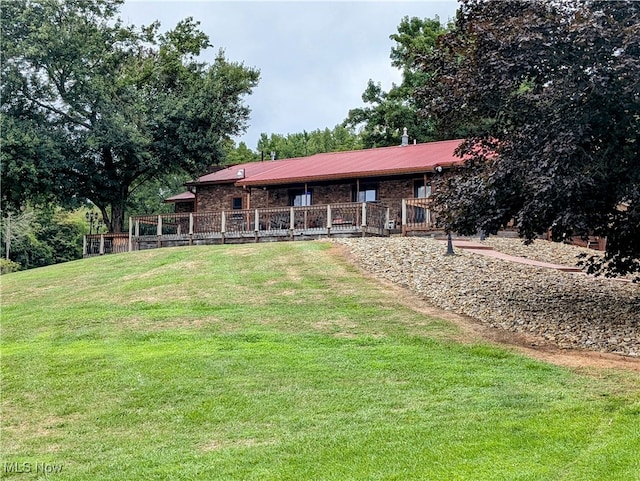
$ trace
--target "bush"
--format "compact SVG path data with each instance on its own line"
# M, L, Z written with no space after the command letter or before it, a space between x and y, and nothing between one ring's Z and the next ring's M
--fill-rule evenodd
M20 270L21 266L19 263L9 260L2 258L0 258L0 275L1 275L13 272Z

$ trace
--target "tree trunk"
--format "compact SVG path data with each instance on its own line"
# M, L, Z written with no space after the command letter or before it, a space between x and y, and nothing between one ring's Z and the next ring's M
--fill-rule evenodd
M10 255L11 237L12 233L11 232L11 214L9 211L7 214L6 228L5 237L6 261L10 260Z
M109 225L109 232L114 233L119 233L123 232L125 212L125 199L119 199L121 200L111 202L111 217Z

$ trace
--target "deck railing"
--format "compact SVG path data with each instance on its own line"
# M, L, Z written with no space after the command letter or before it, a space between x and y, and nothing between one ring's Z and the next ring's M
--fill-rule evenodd
M83 257L90 257L100 255L126 252L130 250L129 245L129 233L113 233L111 234L93 234L84 236L83 245Z
M389 209L385 204L374 202L359 203L340 203L321 205L214 211L136 216L129 219L129 233L115 234L97 234L85 236L83 249L84 257L173 245L187 245L207 243L246 242L265 240L290 240L338 235L355 236L385 236L397 227L394 222L390 222ZM403 199L402 204L402 232L435 230L434 218L430 208L430 199Z
M132 250L172 244L190 244L211 241L226 242L235 239L252 239L257 242L262 238L273 238L292 239L307 236L326 236L342 234L359 235L385 235L389 216L387 207L377 203L336 203L338 204L249 209L227 210L216 212L165 214L153 216L138 216L130 218L130 241Z
M414 198L412 199L403 199L402 204L402 229L405 234L410 231L424 231L433 230L436 228L435 217L431 209L431 198Z

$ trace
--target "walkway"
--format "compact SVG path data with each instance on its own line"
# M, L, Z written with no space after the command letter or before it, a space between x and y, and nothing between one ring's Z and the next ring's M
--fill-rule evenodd
M514 256L494 250L493 247L471 241L459 239L453 239L453 246L454 248L462 249L477 254L522 264L552 269L565 272L584 272L580 268L538 261L522 257ZM440 240L446 244L447 240Z

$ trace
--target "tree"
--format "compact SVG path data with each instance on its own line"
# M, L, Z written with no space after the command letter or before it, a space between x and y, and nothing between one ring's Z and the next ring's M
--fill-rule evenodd
M402 81L400 85L393 84L389 91L385 92L379 84L370 79L361 99L367 106L350 110L343 125L353 129L362 128L364 148L399 145L404 127L408 129L409 135L421 142L436 140L434 125L419 116L419 108L413 93L416 87L424 83L429 74L417 67L416 59L428 53L435 47L437 38L447 31L438 18L426 19L404 17L398 27L398 32L389 37L397 43L391 49L391 64L402 71Z
M272 134L268 137L266 133L261 134L257 148L261 155L268 160L273 152L278 159L301 157L320 153L363 149L361 138L352 131L341 125L336 125L333 130L327 128L323 130L317 129L311 132L304 131L300 133L289 134L285 136L280 134Z
M241 101L257 84L259 72L226 60L221 50L211 65L197 60L211 44L191 17L182 21L172 30L160 35L158 22L146 27L124 26L116 15L122 0L16 0L2 6L2 124L8 139L8 148L2 151L3 178L11 187L2 193L3 201L16 205L33 196L63 199L90 199L100 210L111 231L122 231L127 198L138 185L167 174L183 171L193 176L221 160L224 140L244 131L250 111Z
M251 162L260 160L260 154L253 151L242 141L236 146L234 140L229 140L224 148L225 152L224 165L235 165L243 163Z
M132 191L127 201L127 211L131 216L142 215L150 215L174 212L174 204L163 203L165 199L185 191L184 184L193 178L186 174L170 173L141 184L138 188Z
M83 211L67 211L60 208L50 207L34 207L28 204L23 210L16 212L7 212L0 224L0 232L2 257L15 262L20 268L28 269L82 258L82 237L87 231L87 227L83 217Z
M467 121L475 128L459 152L469 157L465 168L448 180L448 188L435 196L436 208L446 229L469 235L480 230L494 234L512 220L526 242L550 230L556 241L572 236L607 236L607 251L604 261L591 263L590 270L611 275L640 270L640 38L640 4L633 2L576 1L568 2L514 2L463 0L453 31L439 38L438 48L418 60L424 71L435 72L415 94L426 106L423 113L434 119L445 134Z

